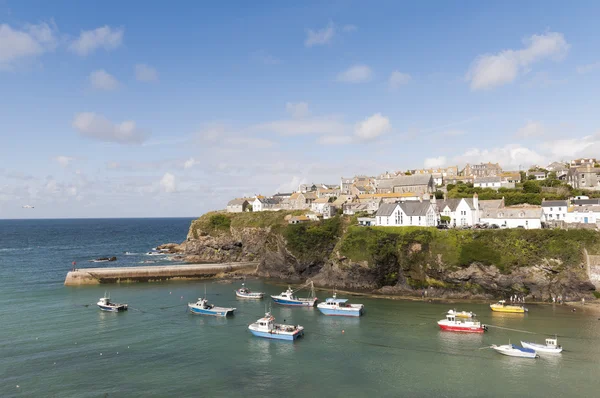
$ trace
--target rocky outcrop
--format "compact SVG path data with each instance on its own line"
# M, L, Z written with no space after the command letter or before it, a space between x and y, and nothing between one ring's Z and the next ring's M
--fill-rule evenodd
M488 263L465 259L478 258L476 243L482 241L476 236L470 236L471 231L461 231L459 238L467 237L472 240L463 244L464 248L460 261L470 261L465 264L457 265L456 252L445 251L448 247L435 242L436 235L416 237L421 241L413 241L379 230L373 244L369 246L370 254L353 251L367 260L356 261L343 254L343 242L348 232L342 228L336 242L315 256L299 236L291 237L297 241L292 245L284 224L273 227L231 227L228 231L209 234L196 224L188 235L188 239L180 245L169 246L170 249L182 254L189 263L259 261L255 275L299 282L310 278L317 286L373 292L383 294L412 295L448 298L483 298L506 297L515 294L544 299L559 295L576 298L584 296L589 297L595 289L587 276L582 256L576 257L577 251L573 251L567 256L569 263L557 258L541 258L528 265L532 252L524 252L523 259L511 258L511 262L520 264L507 271L498 267L509 261L500 261L497 267L494 262L503 257L487 255L482 257L492 262ZM535 231L518 231L525 237ZM353 242L358 242L356 235Z

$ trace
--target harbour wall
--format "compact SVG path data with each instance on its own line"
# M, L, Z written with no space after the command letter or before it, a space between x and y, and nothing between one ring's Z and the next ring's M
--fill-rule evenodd
M198 279L214 277L220 274L229 273L235 271L256 269L258 262L239 262L235 263L205 264L189 264L183 265L161 266L120 267L110 268L88 268L78 269L68 272L64 284L66 286L94 285L112 283L153 282L157 281L176 280Z

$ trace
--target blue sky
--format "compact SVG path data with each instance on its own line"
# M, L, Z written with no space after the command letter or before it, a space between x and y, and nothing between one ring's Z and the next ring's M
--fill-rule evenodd
M499 161L507 170L581 156L597 156L600 141L597 90L600 77L600 34L597 22L600 4L589 0L568 4L550 1L508 2L360 1L298 2L143 2L61 2L0 0L0 218L194 216L225 205L228 199L239 196L290 190L302 182L338 183L339 177L429 166L463 165L467 162ZM27 203L36 209L22 209Z

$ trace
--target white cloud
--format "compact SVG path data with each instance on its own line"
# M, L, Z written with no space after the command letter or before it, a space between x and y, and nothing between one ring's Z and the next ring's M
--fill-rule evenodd
M282 193L286 193L293 192L297 190L301 184L307 184L307 182L306 178L302 178L295 176L293 176L291 180L289 182L282 184L278 187L277 186L276 192Z
M357 26L350 24L343 26L342 30L345 32L353 32L358 30Z
M81 135L87 137L103 141L125 144L140 144L146 139L146 135L137 128L134 121L126 121L116 124L101 115L90 112L83 112L76 115L72 123L73 128Z
M161 190L167 193L171 193L176 192L177 189L176 184L176 179L174 175L168 172L164 174L159 183Z
M403 73L397 70L396 70L391 73L391 74L389 78L388 85L391 90L395 90L399 89L402 85L405 85L409 83L412 79L410 75L405 73Z
M441 167L446 165L447 159L445 156L438 156L440 157L430 158L426 158L424 163L424 167L427 168L436 168Z
M92 53L99 48L103 48L107 51L113 50L119 47L122 43L123 36L124 32L124 28L112 28L106 24L105 26L92 30L81 32L79 38L75 40L70 44L69 49L73 52L81 56L86 56Z
M329 24L324 28L316 31L311 29L306 29L307 36L305 40L304 45L309 48L316 45L322 45L329 44L333 38L335 34L335 26L333 22L329 22Z
M531 149L515 144L510 144L502 147L487 149L472 148L460 155L453 158L453 163L458 164L489 162L496 163L500 163L504 169L517 169L520 167L526 167L531 164L543 164L547 163L547 158L541 154Z
M512 82L516 79L518 75L527 71L531 65L537 62L548 58L558 60L565 56L568 51L570 46L566 41L562 33L554 32L548 32L541 35L534 35L523 40L525 47L519 50L504 50L495 54L486 54L478 56L472 63L465 79L470 82L471 91L489 89Z
M576 69L577 73L582 74L584 74L592 72L600 69L600 61L594 63L578 66Z
M309 106L308 108L308 103L304 102L293 103L289 102L287 103L286 104L286 110L293 118L298 119L306 117L310 115Z
M102 69L100 70L93 71L90 75L89 79L91 84L95 89L102 90L110 91L115 90L119 87L119 83L117 79L113 76L104 70Z
M0 24L0 70L10 70L14 68L16 63L23 59L36 57L46 52L52 51L57 47L56 28L46 23L41 23L36 25L25 25L22 30L12 28L6 24Z
M193 157L188 159L184 162L184 169L189 169L195 166L195 165L201 163L198 161L196 161Z
M54 158L55 161L61 166L65 168L69 166L70 164L74 159L74 158L66 156L62 156L62 155Z
M372 77L372 72L371 68L366 65L354 65L348 69L339 73L337 77L337 81L348 83L361 83L368 82Z
M529 120L526 124L517 131L517 136L523 138L528 138L541 136L545 133L545 129L542 123L537 121L533 121Z
M370 140L374 139L387 132L391 129L391 124L388 118L381 115L381 113L376 113L363 121L357 124L355 131L355 136L360 139L365 140Z
M154 82L158 81L158 73L156 69L148 65L144 64L137 64L134 69L135 71L136 80L143 82Z
M564 139L544 142L541 146L542 148L554 157L558 158L571 157L596 157L600 149L600 135L589 135L584 137L569 139Z

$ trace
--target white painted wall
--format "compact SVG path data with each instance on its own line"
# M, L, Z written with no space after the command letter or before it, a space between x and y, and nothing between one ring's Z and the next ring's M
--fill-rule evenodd
M557 206L547 207L543 206L542 209L543 213L544 221L566 221L567 211L567 206Z
M496 224L499 226L509 228L516 228L521 226L527 229L541 229L541 219L521 218L516 219L498 218L481 218L480 222L485 223L492 224Z

